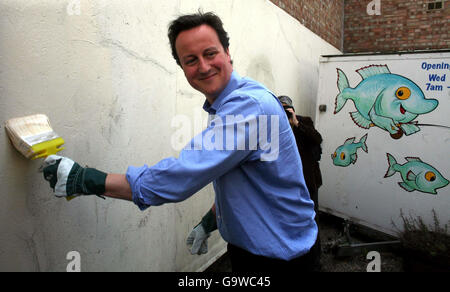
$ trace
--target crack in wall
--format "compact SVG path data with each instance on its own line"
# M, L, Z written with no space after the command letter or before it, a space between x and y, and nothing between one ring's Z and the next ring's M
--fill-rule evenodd
M293 56L300 65L301 63L301 62L296 53L296 51L291 43L289 38L288 38L286 33L283 27L282 21L281 21L279 13L276 14L276 15L279 25L280 30L284 38L288 44L289 47Z
M157 61L154 59L146 56L142 56L138 53L124 46L120 41L112 39L105 39L101 41L100 40L100 45L108 47L111 47L116 48L123 52L127 56L139 61L150 63L156 66L164 71L169 74L172 75L175 73L169 70Z
M112 39L107 39L101 40L98 45L93 41L82 39L71 39L72 42L82 42L87 43L94 46L99 46L118 49L122 52L127 56L136 60L147 63L150 63L161 69L170 75L176 74L171 71L154 59L149 57L140 55L139 53L132 50L123 45L120 41Z
M34 238L36 233L36 231L34 231L31 235L30 237L25 237L19 234L16 234L16 237L23 241L25 244L31 258L31 263L33 263L35 272L40 272L41 270L41 266L38 255L37 251L36 242Z

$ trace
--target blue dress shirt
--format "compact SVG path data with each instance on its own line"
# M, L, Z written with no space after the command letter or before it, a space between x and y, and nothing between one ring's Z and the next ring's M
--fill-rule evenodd
M132 190L133 201L141 210L166 203L183 201L211 182L214 187L217 225L223 239L254 254L274 258L289 260L307 253L316 241L318 230L315 220L314 204L310 197L303 177L302 166L295 139L284 110L276 97L262 85L248 78L242 78L233 71L230 81L211 106L206 100L203 108L210 114L210 120L206 129L191 140L180 153L178 158L171 157L163 160L153 166L129 167L126 176Z

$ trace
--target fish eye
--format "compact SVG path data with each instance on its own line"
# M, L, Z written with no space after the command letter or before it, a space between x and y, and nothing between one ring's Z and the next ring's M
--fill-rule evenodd
M338 153L334 152L333 157L334 158L338 155L336 154Z
M409 98L411 94L411 92L409 88L405 87L399 87L396 92L396 96L398 99L405 100Z
M426 173L425 176L426 180L431 182L435 181L436 177L436 175L432 172L430 171Z
M345 153L342 152L340 156L341 160L345 160Z

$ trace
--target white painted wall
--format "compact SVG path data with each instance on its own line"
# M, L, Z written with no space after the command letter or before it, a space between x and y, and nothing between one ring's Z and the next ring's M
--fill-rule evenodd
M243 76L249 76L264 83L276 94L290 95L294 100L298 113L314 115L318 76L319 55L335 54L339 51L312 33L268 0L222 1L140 0L56 1L0 0L0 115L2 123L11 118L37 113L48 114L55 131L66 140L65 149L60 153L81 163L109 172L124 173L129 165L151 165L166 157L177 155L177 150L172 147L171 139L177 128L170 125L176 115L187 115L192 123L192 136L201 130L194 122L207 117L200 108L205 99L190 87L181 70L172 58L166 34L168 23L178 15L202 10L216 12L222 19L231 38L230 49L236 70ZM88 197L77 198L69 202L56 198L38 171L41 161L28 161L11 146L5 131L0 130L0 181L2 202L0 206L0 271L65 271L69 261L65 258L68 252L77 251L81 254L81 271L195 271L204 269L225 251L225 243L216 231L209 241L209 253L202 256L191 256L185 244L185 238L215 201L212 187L208 186L184 202L149 208L143 213L132 203L117 200Z

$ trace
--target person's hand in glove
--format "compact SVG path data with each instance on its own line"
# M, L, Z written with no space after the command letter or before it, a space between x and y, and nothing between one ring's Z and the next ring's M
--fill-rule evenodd
M204 229L201 223L194 227L194 228L189 235L186 241L186 244L190 247L190 251L192 255L196 254L200 255L202 254L206 254L208 250L208 247L207 240L210 235L209 233L207 234Z
M69 197L94 194L100 196L104 195L105 189L105 183L107 174L96 169L92 168L82 168L79 164L68 158L55 155L50 155L45 160L41 168L44 175L45 180L49 181L51 187L54 191L56 197Z
M218 228L217 227L215 213L215 209L213 205L213 208L203 217L201 222L197 226L193 228L186 241L186 243L190 248L191 254L196 254L200 255L208 252L208 247L207 240L211 232Z

